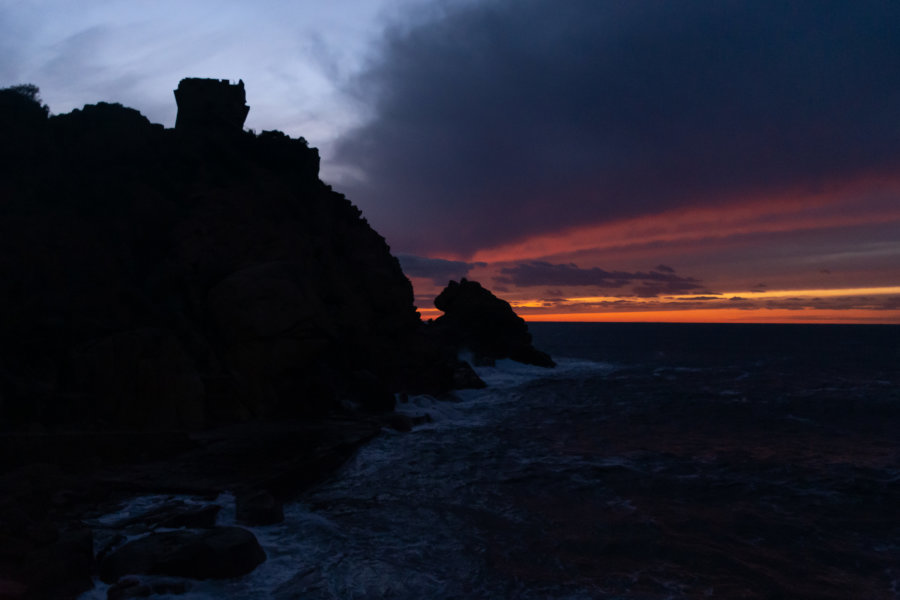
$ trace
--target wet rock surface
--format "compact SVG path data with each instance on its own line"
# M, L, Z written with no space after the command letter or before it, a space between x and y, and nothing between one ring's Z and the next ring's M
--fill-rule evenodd
M190 589L190 584L182 579L172 579L160 577L145 578L126 576L108 588L106 596L108 600L122 600L130 598L143 598L158 595L182 595Z
M120 530L136 529L143 530L154 530L160 528L211 528L215 526L217 515L221 508L216 505L206 505L200 506L190 505L180 500L174 500L143 514L123 519L110 525L115 529Z
M248 573L265 560L265 554L255 537L250 531L237 527L217 527L212 529L171 531L154 533L127 543L113 552L102 561L99 570L101 579L108 582L116 581L122 576L128 574L169 575L196 579L223 579L237 577Z
M174 498L140 514L125 515L109 523L96 520L103 515L115 512L123 501L138 494L182 494L211 500L226 490L234 490L238 496L260 494L263 501L249 506L253 523L273 520L282 502L330 475L363 444L377 436L390 419L374 417L268 423L251 423L178 436L182 443L169 445L170 433L155 442L152 434L110 436L98 444L74 444L82 436L62 435L53 454L53 434L39 434L43 457L59 464L41 463L13 466L17 460L27 460L27 451L38 443L26 435L0 436L8 453L1 456L5 472L0 477L0 590L3 598L73 598L91 587L98 563L105 564L130 536L152 534L158 530L214 531L220 507L210 502L189 503ZM145 551L156 551L157 546L139 545L128 550L129 562ZM185 565L185 577L213 576L203 567L191 572ZM135 453L134 444L147 442L143 452ZM192 546L185 556L208 551ZM237 564L246 568L253 561L241 559ZM144 587L136 587L126 593L144 593ZM246 546L241 556L254 556ZM118 565L108 572L120 573ZM192 564L186 557L182 565Z

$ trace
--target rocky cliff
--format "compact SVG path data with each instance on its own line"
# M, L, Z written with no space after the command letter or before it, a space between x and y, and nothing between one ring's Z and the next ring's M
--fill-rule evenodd
M470 348L481 358L534 358L525 326L507 304L472 282L451 285L437 303L448 314L427 327L414 309L412 288L386 244L348 200L318 179L318 151L277 131L254 134L242 130L247 111L243 86L219 80L183 80L176 91L179 113L174 130L152 124L136 110L103 102L53 117L30 85L0 91L0 598L73 598L92 585L92 574L112 583L110 598L172 592L150 587L122 573L160 573L194 578L239 576L265 559L252 533L238 528L213 528L214 512L168 511L164 527L180 530L148 535L138 544L121 544L123 534L148 533L157 526L151 515L91 532L83 516L111 510L128 494L186 493L213 498L226 489L235 493L237 519L250 524L281 519L281 502L328 475L385 426L404 431L430 417L391 414L396 392L438 392L485 385L457 352Z
M429 385L409 375L421 370L424 353L410 351L421 342L411 286L386 244L348 200L318 179L318 151L277 131L252 134L241 129L246 112L242 87L212 80L184 80L178 89L179 117L175 130L152 124L136 110L105 102L51 117L30 88L0 90L0 274L0 418L6 427L64 424L89 427L190 428L263 416L324 414L349 403L377 410L393 406L393 392Z
M474 362L481 364L492 364L499 359L511 359L522 363L548 368L557 366L550 356L534 347L525 321L515 313L509 303L497 297L479 283L462 278L460 282L450 281L447 286L434 300L435 307L445 313L427 326L428 333L443 345L472 353Z

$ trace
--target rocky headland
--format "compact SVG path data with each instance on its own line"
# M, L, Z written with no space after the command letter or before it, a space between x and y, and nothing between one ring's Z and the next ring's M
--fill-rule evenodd
M155 534L141 546L116 544L116 534L94 532L84 522L131 493L237 494L242 522L249 524L279 518L281 502L328 474L385 426L408 430L416 420L392 412L398 394L439 393L484 384L458 353L468 348L481 363L503 358L552 367L552 359L533 348L524 323L505 303L474 282L451 283L435 302L446 314L432 323L422 323L414 305L412 287L384 241L348 199L320 180L318 150L277 131L249 132L242 129L247 113L243 83L187 78L174 90L179 109L174 130L152 123L136 110L103 102L52 117L30 85L0 91L0 392L0 598L71 597L90 586L93 573L112 581L135 570L200 578L237 575L265 558L240 529L215 527L208 514L192 521L190 510L176 507L164 518L185 518L179 535ZM150 517L144 522L122 524L120 529L151 531L160 524ZM116 593L138 593L126 577Z
M534 347L525 321L514 312L509 303L497 297L478 283L464 278L460 282L450 281L448 285L434 300L435 307L445 313L430 324L427 333L444 345L469 350L477 364L492 364L498 359L510 359L526 364L550 368L556 365L550 356Z

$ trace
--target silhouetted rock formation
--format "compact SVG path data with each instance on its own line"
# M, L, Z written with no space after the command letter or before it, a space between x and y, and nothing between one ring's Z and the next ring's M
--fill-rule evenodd
M238 518L254 523L278 521L284 499L328 475L385 426L403 430L427 419L391 415L395 393L433 393L484 385L470 365L456 358L460 346L469 346L481 356L553 364L533 348L524 325L504 302L466 280L436 301L448 314L426 328L414 307L412 287L384 241L346 198L318 180L319 152L277 131L256 135L241 130L247 112L242 84L189 78L176 91L180 111L175 131L151 123L136 110L104 102L52 117L32 85L0 90L0 397L0 596L69 598L89 587L94 562L92 532L79 524L82 513L120 493L182 492L214 496L227 488L239 493ZM182 574L191 577L229 577L250 571L265 557L251 534L237 527L157 533L117 548L115 538L100 541L101 574L107 582L129 572ZM189 510L173 505L116 526L119 530L212 526L218 507ZM110 588L111 599L172 591L125 578Z
M198 131L240 133L250 107L245 104L246 98L243 80L232 86L228 80L194 78L182 79L174 93L178 107L175 129L179 131Z
M0 400L0 417L5 426L72 424L88 427L190 428L257 417L318 415L350 403L385 411L421 359L409 350L421 326L410 285L382 237L370 228L356 207L318 179L319 152L279 132L240 132L245 113L243 84L190 79L179 85L179 128L231 131L232 137L185 136L151 123L134 109L103 103L51 117L35 99L12 89L0 92L3 121L18 124L14 134L0 139L4 162L0 208Z
M534 348L525 322L512 309L509 303L495 296L477 282L464 279L459 282L450 281L448 285L434 301L435 306L445 313L431 324L432 333L445 342L458 348L472 350L476 362L489 363L497 359L507 358L524 363L544 367L554 367L555 363L547 354Z

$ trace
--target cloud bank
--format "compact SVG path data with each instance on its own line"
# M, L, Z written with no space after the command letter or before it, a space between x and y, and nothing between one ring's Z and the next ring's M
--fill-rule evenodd
M373 105L373 120L347 134L338 145L338 161L361 170L360 179L341 183L393 246L402 251L470 256L474 251L569 227L658 212L689 205L721 205L737 198L796 189L811 190L868 177L893 177L900 162L900 44L894 25L900 21L900 4L880 1L777 2L773 0L653 2L599 2L595 0L495 0L448 5L429 20L390 30L369 70L355 82L354 93Z
M580 268L574 264L554 264L542 261L531 261L500 269L501 274L495 281L520 287L551 286L588 286L600 289L618 289L630 284L637 284L632 293L641 297L654 297L664 293L671 294L679 294L690 293L703 287L700 281L694 278L677 276L671 267L660 265L654 270L647 272L608 271L597 267L589 268Z
M446 286L449 280L457 280L467 276L472 269L478 266L485 266L485 263L473 263L461 261L456 261L405 254L398 254L397 257L405 274L409 277L419 277L429 279L435 286Z

